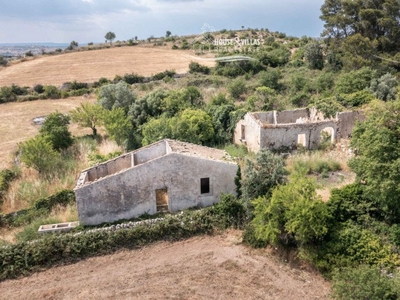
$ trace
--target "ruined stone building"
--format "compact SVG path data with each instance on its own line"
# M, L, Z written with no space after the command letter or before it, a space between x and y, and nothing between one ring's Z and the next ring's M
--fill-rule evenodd
M246 145L247 149L254 152L264 149L286 150L295 149L300 145L308 149L317 149L323 136L329 136L332 143L340 139L350 137L356 121L364 118L362 112L358 111L349 111L337 113L335 117L329 118L325 118L323 114L314 109L305 108L294 110L280 111L259 112L247 113L242 120L239 121L235 129L234 138L235 143L241 145Z
M145 213L152 214L162 211L177 211L198 206L202 207L211 205L219 201L221 193L236 194L236 187L234 181L237 170L237 165L231 161L225 151L210 148L166 139L129 153L82 171L78 179L75 191L80 223L86 225L93 225L125 219L130 219Z

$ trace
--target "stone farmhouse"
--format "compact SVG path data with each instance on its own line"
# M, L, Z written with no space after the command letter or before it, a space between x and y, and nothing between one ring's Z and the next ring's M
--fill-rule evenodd
M236 187L234 181L238 167L224 151L173 140L165 139L82 171L79 177L75 188L75 192L80 223L84 225L93 225L125 219L130 219L145 213L154 214L158 212L169 211L173 212L197 206L209 206L219 201L220 195L224 193L236 194Z
M322 113L313 108L306 108L302 109L281 111L257 112L248 113L237 124L234 135L234 143L240 145L246 145L247 149L254 152L258 152L262 149L287 150L291 150L295 149L300 145L307 149L317 149L323 137L330 137L332 143L343 138L345 139L350 137L355 123L364 119L363 113L359 111L349 111L337 113L335 117L329 118L325 118Z

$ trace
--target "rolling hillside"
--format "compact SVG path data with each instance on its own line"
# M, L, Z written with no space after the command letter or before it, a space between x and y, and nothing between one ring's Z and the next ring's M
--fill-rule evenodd
M22 86L33 86L37 84L52 85L60 86L65 82L76 80L82 82L93 82L102 77L113 79L115 75L123 75L126 73L136 73L143 76L149 76L167 70L174 70L178 73L184 73L188 71L188 66L191 61L197 61L204 65L213 66L214 62L205 60L195 56L192 51L173 50L165 48L160 48L136 46L134 47L118 47L99 50L83 51L51 56L44 56L22 62L0 69L0 86L9 86L13 83Z

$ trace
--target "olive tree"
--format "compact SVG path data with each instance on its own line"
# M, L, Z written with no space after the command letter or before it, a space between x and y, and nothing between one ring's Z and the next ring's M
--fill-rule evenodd
M115 33L110 31L111 32L107 32L105 36L106 41L109 41L111 46L112 44L112 42L116 37Z

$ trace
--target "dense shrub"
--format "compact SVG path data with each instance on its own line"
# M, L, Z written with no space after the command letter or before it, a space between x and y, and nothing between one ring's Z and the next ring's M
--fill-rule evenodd
M173 70L165 70L165 71L158 73L152 76L152 79L155 80L162 80L166 77L170 77L171 78L177 73Z
M125 83L131 84L142 83L144 81L144 77L136 74L134 73L130 73L132 74L126 74L122 77L122 81L127 82Z
M0 66L7 66L8 62L4 57L0 55Z
M44 91L44 86L42 84L38 84L34 86L33 89L36 93L40 94L44 93L45 89Z
M199 63L195 62L191 62L189 65L189 73L199 73L206 74L206 75L210 73L210 68L206 66L200 65Z
M339 300L357 300L361 299L382 300L392 300L399 299L400 293L399 282L395 279L382 272L379 268L367 265L363 265L356 268L350 268L350 267L341 269L334 272L332 288L333 293L332 294L333 298Z
M5 169L0 171L0 203L2 200L2 198L7 191L11 182L16 178L18 174L15 172L8 169Z
M284 162L281 156L273 154L270 150L263 150L258 152L254 160L246 158L243 170L242 183L241 181L243 195L244 199L249 201L261 196L265 196L270 197L272 190L276 185L285 183L286 179L285 175L288 174L284 168Z
M266 71L260 72L259 77L260 75L260 78L259 85L262 86L268 87L275 90L279 90L280 88L279 80L283 77L282 76L279 70L273 69L269 69Z
M246 83L243 78L239 78L234 80L228 85L228 90L232 97L232 98L237 99L239 99L246 91Z
M47 99L57 99L61 98L61 91L56 87L52 85L46 85L48 86L44 86L44 94Z
M66 206L75 202L75 195L73 191L69 190L63 190L59 192L46 198L43 198L36 200L31 208L12 213L5 215L0 215L0 227L17 227L23 225L29 224L34 220L40 217L44 217L48 216L52 209L58 206Z
M4 103L16 101L17 99L17 97L13 92L11 87L4 86L0 88L0 103Z
M73 140L71 134L68 129L68 126L70 122L70 117L58 112L54 112L46 117L45 121L43 122L42 126L39 131L41 135L43 135L49 141L50 141L54 149L57 150L66 149L73 144Z
M74 90L87 89L88 87L88 83L81 82L77 82L76 80L70 83L69 84L69 88L70 90Z

